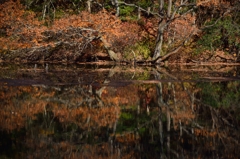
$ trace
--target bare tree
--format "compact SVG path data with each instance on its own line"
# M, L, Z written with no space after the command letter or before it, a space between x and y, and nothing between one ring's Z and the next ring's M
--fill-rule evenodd
M167 28L174 20L179 18L193 11L193 7L197 4L193 3L190 3L193 1L189 0L184 0L186 1L181 0L171 1L173 0L168 0L167 8L165 7L164 6L164 0L159 0L159 16L160 20L159 22L157 36L155 49L153 57L153 59L158 59L157 62L162 60L164 59L159 57L163 56L162 49L162 47L164 39L164 33ZM178 50L182 45L178 45L180 46L176 48L171 52L167 53L166 56L167 56L173 53L174 53L178 52L174 50ZM186 9L187 10L183 11L181 9L182 8L185 7ZM187 38L183 40L183 44L187 39L189 38Z
M182 43L181 43L170 51L164 54L162 50L163 50L164 34L167 30L170 24L175 20L181 18L189 13L193 12L196 5L195 0L168 0L167 5L167 7L163 7L166 6L166 0L159 0L157 1L153 1L154 5L159 7L157 12L153 10L151 11L150 7L146 8L146 9L136 4L130 4L123 1L118 1L118 11L117 11L119 14L119 5L122 5L134 7L138 9L138 14L141 12L145 12L145 13L153 15L159 18L157 34L155 47L153 56L153 60L149 62L157 63L165 60L170 56L178 52L180 48L184 45L185 41L189 40L189 39L192 34L193 33L189 33L189 36L188 36L183 39L182 38ZM116 2L115 5L116 7Z

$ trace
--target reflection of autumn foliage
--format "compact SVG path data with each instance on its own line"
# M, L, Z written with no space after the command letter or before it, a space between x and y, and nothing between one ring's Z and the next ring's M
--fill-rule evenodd
M195 128L194 130L194 134L197 136L205 136L212 137L216 137L217 133L216 131L209 131L205 129Z
M239 112L238 92L239 85L238 81L223 83L225 92L221 94L221 97L226 96L230 91L233 98L229 98L230 103L227 108L221 107L213 107L204 103L203 88L195 82L170 81L165 79L165 75L161 73L161 80L155 80L137 81L123 83L119 82L117 86L113 81L123 79L123 74L118 75L102 71L99 77L95 71L91 72L87 70L88 76L83 73L78 73L76 68L73 78L77 75L82 75L81 83L73 85L60 85L67 81L64 77L59 78L54 86L43 85L25 86L7 86L8 83L2 82L0 89L1 112L0 125L1 129L5 131L17 133L14 129L24 128L23 133L14 139L18 140L16 147L20 147L19 141L28 151L22 152L23 157L36 158L113 158L119 157L122 158L138 158L142 157L151 158L158 158L161 148L166 156L169 151L172 158L176 158L175 154L179 155L182 151L187 158L204 158L211 152L223 158L228 158L239 157L236 147L239 147L239 119L237 119ZM145 113L145 111L138 111L138 105L144 107L149 106L150 113ZM21 68L22 76L18 75L18 77L25 79L27 73ZM61 75L70 76L70 73L63 72ZM203 84L210 91L210 88L205 81ZM85 80L93 85L87 84L83 84ZM189 76L184 79L193 79ZM24 141L18 138L23 136ZM211 153L210 158L215 158ZM52 73L54 71L49 71L48 75ZM193 151L199 154L192 154ZM163 138L161 143L161 134ZM59 81L63 82L58 85ZM90 75L94 72L94 76ZM214 90L219 92L219 89Z
M2 86L0 90L0 94L1 106L2 111L0 113L1 117L0 122L1 128L10 131L17 129L23 128L25 125L27 120L35 120L37 114L46 112L46 110L54 112L55 117L59 118L59 122L70 122L74 123L84 129L90 126L94 127L98 127L107 126L112 127L114 123L118 118L119 113L120 114L118 105L95 107L97 108L85 106L84 101L91 100L95 96L85 97L81 93L77 96L68 96L70 101L73 103L71 105L83 102L82 105L77 106L79 107L73 106L76 108L69 108L68 109L63 97L65 96L64 92L57 95L61 99L58 101L53 101L58 91L50 88L46 89L42 87L22 86L18 87L14 87ZM115 100L114 98L111 99Z
M33 151L28 151L24 156L24 157L28 156L28 158L34 158L32 159L40 158L38 159L45 158L58 158L79 159L105 159L116 158L120 155L118 151L111 151L111 146L110 144L106 142L99 144L94 145L88 144L81 145L81 146L73 144L72 143L67 141L63 141L58 143L54 142L51 138L37 138L29 138L27 141L28 148ZM51 147L51 149L48 148Z
M173 127L175 128L179 126L179 122L189 125L194 118L195 120L196 114L195 116L194 110L196 106L193 102L190 95L189 94L182 86L181 84L177 85L178 84L174 84L174 91L177 92L175 95L172 89L173 87L169 90L173 97L174 96L175 96L175 100L174 97L171 102L171 108L173 109L173 113L172 111L171 115L174 121L173 123L174 123ZM187 85L188 89L192 89L191 87L192 87L191 85ZM190 90L192 91L194 90Z
M129 85L127 90L126 87L120 87L116 89L110 87L105 89L108 90L104 92L102 98L103 96L103 101L109 103L110 101L110 100L115 103L120 105L121 106L134 106L136 105L138 101L137 90L137 86L135 85Z
M157 89L158 89L155 85L151 84L147 85L143 85L138 88L139 92L140 104L143 109L146 109L147 105L150 109L150 111L155 111L155 107L156 108L160 106L164 114L170 109L170 114L174 124L173 127L177 129L179 123L177 122L180 121L186 124L190 124L190 121L195 118L195 113L194 115L193 109L195 109L195 104L192 103L191 98L187 92L182 87L181 83L162 83L162 92L163 94L159 96L157 93ZM159 100L158 102L159 98L163 98L160 101Z
M177 154L184 152L186 158L205 158L209 152L213 152L224 158L239 158L237 148L239 145L239 133L238 129L239 123L235 118L233 107L229 112L225 108L220 109L209 106L200 102L196 94L200 91L194 83L180 82L161 82L152 84L142 84L130 85L116 89L106 87L102 93L103 104L100 104L99 96L90 92L97 92L99 88L95 90L88 85L63 87L59 88L54 87L28 86L14 87L0 86L1 113L0 123L1 129L10 131L24 127L27 120L38 121L36 125L30 125L26 129L25 143L27 148L27 152L22 152L22 156L31 158L116 158L120 156L123 158L139 158L145 155L150 158L159 157L159 153L157 154L151 153L158 151L154 149L169 149L162 152L166 154L173 151ZM137 109L132 107L140 101L139 97L144 99L146 104L150 106L150 115L142 113L137 114ZM120 107L118 107L123 105L122 109L129 109L127 118L118 118L121 114ZM162 148L159 139L159 133L167 134L168 138L164 138ZM36 118L35 114L40 114L44 119L41 120ZM171 123L170 130L166 130L167 123ZM51 123L58 124L57 126L48 127ZM122 131L117 129L121 126L125 128ZM133 123L127 123L129 117ZM163 130L159 130L160 124L162 124ZM193 150L199 153L197 154L192 154ZM163 118L158 118L161 113ZM164 145L172 145L168 147ZM50 118L46 119L48 115ZM170 121L168 118L169 113Z
M195 88L195 85L190 83L166 83L162 82L157 88L160 93L157 98L155 98L153 93L150 97L151 99L158 99L160 100L154 105L161 108L161 113L166 117L165 122L167 126L168 131L174 132L179 134L178 138L171 135L171 141L166 144L177 145L182 148L176 148L177 152L184 150L186 154L187 158L191 156L189 152L189 146L195 151L200 152L194 157L199 158L206 158L206 153L213 152L220 156L224 158L232 158L239 157L236 147L239 147L239 138L238 125L239 125L233 115L229 113L230 109L226 111L222 109L214 108L209 105L205 105L199 101L196 95L200 90ZM140 92L145 93L145 98L150 96L147 90L150 88L154 90L153 92L157 92L155 85L151 86L147 88L142 87ZM220 146L224 146L224 150L219 148ZM153 113L156 109L150 109ZM236 111L233 107L232 113ZM214 153L209 156L214 156ZM165 131L166 131L165 124L164 126ZM168 125L172 125L168 128Z
M64 157L71 158L107 158L116 156L119 153L110 151L110 145L107 143L102 143L99 145L92 145L84 144L81 149L70 141L55 142L52 137L53 136L63 132L58 132L52 127L48 128L47 125L51 123L53 119L58 121L64 126L68 127L70 123L75 125L83 131L88 130L84 133L91 133L91 128L98 132L103 127L112 128L114 124L119 117L120 111L118 105L106 106L97 106L89 107L87 101L95 98L94 95L88 93L88 87L74 87L67 92L59 92L59 90L50 87L24 86L15 87L13 86L0 86L1 113L0 124L1 129L10 132L24 128L26 129L26 135L24 146L28 147L28 151L22 152L20 156L24 158L28 155L28 158L60 158ZM49 119L43 119L43 121L39 121L39 114L43 114L43 118L47 118L49 113L54 115ZM41 123L38 125L28 127L29 123L36 121ZM63 104L66 98L71 103L71 108L66 105L68 104ZM78 90L86 89L85 95L74 91ZM112 104L115 103L114 97L112 102L109 98L108 102ZM79 106L73 105L82 102L84 103ZM101 141L96 134L95 139ZM17 139L17 143L22 142ZM75 92L78 95L74 95ZM84 138L88 138L85 135ZM83 101L86 100L85 103Z
M119 107L117 107L111 106L113 107L93 108L85 107L81 107L74 109L69 110L66 108L62 108L62 109L55 107L55 109L53 111L55 115L59 120L60 122L65 123L74 123L80 127L80 128L85 129L89 127L94 128L104 127L107 126L111 128L118 118L120 112Z
M31 120L37 119L35 115L39 113L44 111L44 107L46 106L46 102L42 101L36 101L34 95L38 96L37 92L38 90L37 88L29 87L31 86L26 87L22 86L23 87L13 87L1 86L0 91L1 108L0 115L1 116L0 121L1 128L5 130L10 131L17 129L23 128L25 126L27 118L28 119L33 119ZM33 93L33 96L31 95L28 93Z
M115 138L116 142L123 144L134 145L137 143L139 143L139 139L140 139L139 135L137 135L133 133L128 133L124 134L120 135L122 134L116 134Z
M30 137L26 139L27 146L30 151L29 151L23 156L28 156L30 158L59 158L80 159L87 159L85 158L92 159L102 159L119 158L119 157L127 159L137 158L138 154L133 150L129 150L129 145L122 145L121 149L115 147L114 143L106 142L102 142L98 144L90 144L86 143L79 145L78 145L67 139L64 141L59 142L55 142L52 137L36 136L32 137ZM131 137L125 139L124 144L129 143L137 141ZM94 138L98 139L98 136L94 136Z

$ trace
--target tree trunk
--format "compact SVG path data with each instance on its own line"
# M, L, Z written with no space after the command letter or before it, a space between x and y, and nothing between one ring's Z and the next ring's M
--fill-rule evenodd
M112 5L116 7L116 11L115 16L119 16L119 13L120 9L118 0L111 0L112 4Z
M138 20L141 19L141 11L139 6L138 9Z
M170 18L171 16L172 2L172 0L169 0L168 2L168 6L167 17Z
M157 38L156 45L153 57L153 59L159 58L157 57L161 56L162 48L163 40L163 36L164 30L166 26L166 20L163 19L160 23L158 29L158 34Z
M44 4L42 12L43 16L42 14L42 20L44 20L45 19L47 6L48 5L46 1L44 1Z
M91 13L91 0L88 0L87 3L87 8L89 13Z
M174 14L176 13L172 13L172 0L168 0L167 16L165 15L164 17L166 18L161 19L161 20L158 27L158 31L157 35L158 34L156 42L156 45L153 57L153 59L155 59L161 56L162 52L162 48L163 40L164 29L169 25L167 24L169 19L173 18L172 16L176 15ZM160 14L164 15L165 14L164 11L164 0L159 0L159 10ZM160 59L159 58L156 62L158 63L162 60Z
M120 9L118 0L115 0L116 12L116 16L119 16L120 12Z
M164 0L159 0L159 13L163 13L164 4Z

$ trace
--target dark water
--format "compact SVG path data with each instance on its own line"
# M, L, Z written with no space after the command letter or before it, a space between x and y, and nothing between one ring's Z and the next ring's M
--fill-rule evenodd
M240 91L239 68L235 66L230 67L220 66L181 66L164 68L156 67L143 67L96 65L70 65L22 64L1 64L0 70L0 158L31 158L35 159L50 158L81 158L87 159L96 158L122 158L126 159L173 158L240 158L240 129Z

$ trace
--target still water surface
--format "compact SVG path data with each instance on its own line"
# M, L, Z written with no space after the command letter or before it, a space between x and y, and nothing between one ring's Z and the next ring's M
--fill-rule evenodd
M55 65L37 64L17 65L1 64L0 69L0 158L49 158L53 159L66 158L80 159L103 158L145 159L166 158L240 158L240 129L240 82L239 67L199 66L161 68L155 67L145 67L82 65Z

